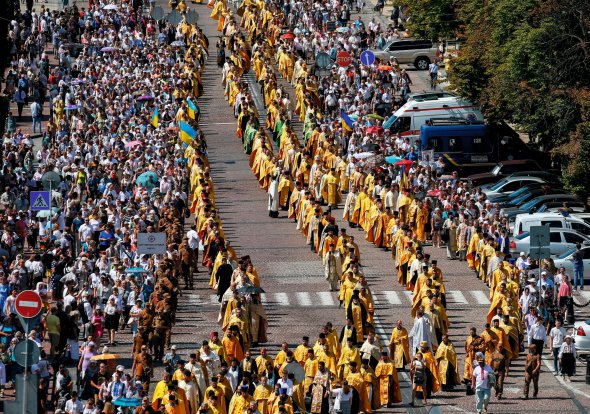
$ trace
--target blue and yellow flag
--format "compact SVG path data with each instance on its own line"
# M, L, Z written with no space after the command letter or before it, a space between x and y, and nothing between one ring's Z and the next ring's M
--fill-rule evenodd
M354 128L354 122L344 110L343 111L342 109L340 114L341 118L342 127L348 131L352 131Z
M196 119L196 115L198 112L198 108L194 102L189 98L187 98L188 114L190 118L194 120Z
M156 128L158 128L159 122L159 117L157 105L154 109L152 116L151 123L151 125L155 127Z
M180 121L180 138L185 145L190 145L193 139L197 138L197 132L188 124L182 121Z

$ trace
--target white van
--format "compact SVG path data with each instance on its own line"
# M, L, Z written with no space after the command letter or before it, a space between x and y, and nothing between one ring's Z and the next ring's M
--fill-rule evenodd
M548 225L552 228L562 228L571 229L583 234L590 236L590 225L580 218L571 215L567 217L557 212L550 213L522 214L516 215L513 232L514 237L530 230L530 227Z
M404 136L411 135L419 135L421 127L430 119L449 119L466 120L470 122L483 122L484 118L482 113L480 107L467 100L456 97L434 97L431 99L411 100L406 103L391 116L383 125L385 129L390 128L395 133L400 133Z

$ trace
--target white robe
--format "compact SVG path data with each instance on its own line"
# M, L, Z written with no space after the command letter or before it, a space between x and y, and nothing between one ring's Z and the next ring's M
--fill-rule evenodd
M269 186L268 193L269 198L268 205L268 210L274 212L278 212L279 208L279 198L278 183L278 179L273 179L270 184Z
M423 341L427 341L429 349L433 349L433 347L438 345L434 331L434 330L427 314L422 317L417 317L411 330L409 334L410 345L410 349L412 353L412 356L415 355L415 350L420 347L420 343Z

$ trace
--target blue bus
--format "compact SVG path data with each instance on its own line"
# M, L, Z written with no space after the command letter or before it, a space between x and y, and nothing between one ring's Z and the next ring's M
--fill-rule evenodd
M421 127L420 136L421 151L434 151L434 161L442 157L446 166L445 171L461 170L465 169L482 168L488 169L498 163L498 134L492 132L491 128L482 123L470 123L466 121L445 119L441 120L432 119Z

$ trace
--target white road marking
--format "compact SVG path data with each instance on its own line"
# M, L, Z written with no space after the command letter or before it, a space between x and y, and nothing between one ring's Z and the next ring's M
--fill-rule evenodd
M461 291L448 291L447 294L449 300L450 298L450 302L452 302L458 304L464 304L464 305L468 304L468 302L464 295Z
M385 297L389 304L394 305L401 305L401 300L397 292L393 291L383 291L383 293Z
M476 299L477 303L484 305L489 305L490 303L488 296L484 292L480 291L470 291L470 292L474 297Z
M194 305L200 305L201 303L200 296L197 294L189 294L188 297L188 303Z
M316 293L319 297L320 302L322 306L335 306L336 303L333 296L332 292L316 292Z
M312 305L311 297L309 292L296 292L296 296L301 306L308 307Z
M266 305L268 302L267 303L267 298L265 293L261 293L260 296L262 304Z
M555 377L562 387L564 387L574 393L578 395L580 395L588 399L590 399L590 394L582 391L574 387L562 379L561 376L555 376ZM543 361L544 365L548 368L550 372L553 372L552 362L551 364L547 359L543 359Z
M411 305L413 302L413 292L405 290L404 289L403 293L407 299L410 303Z
M580 291L580 295L574 295L574 300L577 304L582 305L586 304L590 299L590 291Z
M281 292L279 293L275 293L275 296L276 300L280 306L290 306L290 303L288 295L285 293Z
M219 304L218 297L217 295L213 294L210 295L210 300L211 304L216 305L218 305Z

